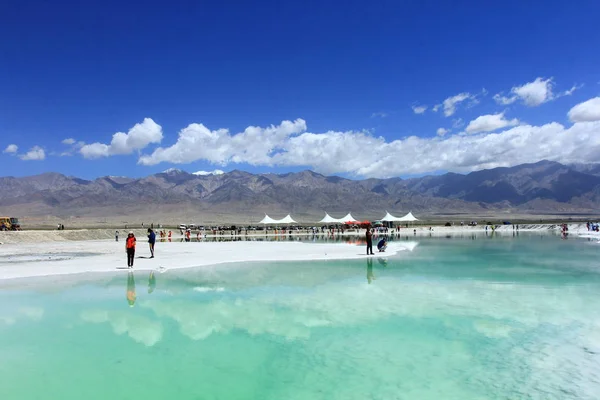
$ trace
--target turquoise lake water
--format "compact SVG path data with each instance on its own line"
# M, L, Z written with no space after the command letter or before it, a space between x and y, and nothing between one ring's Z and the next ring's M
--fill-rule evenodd
M352 261L251 263L150 274L139 272L29 280L0 284L0 399L381 399L599 399L600 391L600 244L588 241L522 234L518 237L472 237L420 239L415 250L384 259L378 256Z

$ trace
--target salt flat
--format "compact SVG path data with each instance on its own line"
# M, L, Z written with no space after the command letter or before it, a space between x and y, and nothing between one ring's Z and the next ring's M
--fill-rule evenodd
M135 270L157 270L164 271L172 269L197 267L234 262L323 260L367 258L365 245L337 243L271 242L248 241L226 242L156 242L155 259L150 259L149 245L140 239L136 251ZM126 255L123 241L118 242L105 240L99 241L75 241L7 244L0 246L0 279L9 279L95 272L108 272L126 268ZM419 243L412 242L391 242L384 254L390 256L404 250L412 250Z

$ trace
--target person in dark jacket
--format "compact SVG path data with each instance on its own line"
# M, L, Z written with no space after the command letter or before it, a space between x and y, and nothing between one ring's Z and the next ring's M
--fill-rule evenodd
M387 247L387 242L386 238L382 238L379 242L377 246L379 252L385 252L385 251Z
M371 255L375 254L373 252L372 235L373 235L372 231L370 227L367 227L366 233L367 251L367 255Z
M126 240L126 249L128 265L129 268L133 268L135 252L136 243L136 239L133 232L131 231L130 231Z
M148 239L151 256L150 258L154 258L154 249L156 238L156 236L154 232L150 227L148 230Z

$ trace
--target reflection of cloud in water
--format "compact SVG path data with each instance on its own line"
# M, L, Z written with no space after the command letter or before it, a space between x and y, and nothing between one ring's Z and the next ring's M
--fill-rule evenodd
M13 317L4 316L0 317L0 322L7 325L13 325L16 323L16 319Z
M117 311L89 310L81 313L81 319L86 322L99 324L108 322L111 326L115 334L120 335L127 333L130 338L139 343L149 346L153 346L161 340L163 332L163 328L161 323L139 315L135 315L127 312Z
M560 393L563 389L572 391L572 398L594 398L600 367L596 353L600 351L600 315L597 309L595 285L574 287L503 284L475 281L406 281L394 278L383 278L370 284L346 282L326 283L310 290L269 292L247 297L214 296L211 302L179 300L161 302L154 300L143 304L159 316L173 319L179 324L181 333L195 340L202 340L212 335L242 331L252 335L276 335L290 340L310 338L300 345L287 348L285 356L273 358L265 368L283 384L275 384L272 398L294 398L294 393L304 393L309 398L371 398L372 393L385 394L380 398L396 398L399 389L406 398L485 398L475 396L495 390L499 393L541 393ZM466 370L471 378L468 385L462 384ZM364 381L365 367L369 370L369 381ZM226 346L229 337L216 342ZM344 382L333 388L330 382Z
M221 287L205 287L197 286L199 287L194 287L193 290L197 292L221 292L225 291L225 288Z
M308 292L258 294L250 298L224 298L207 303L178 300L171 302L149 302L144 305L150 308L159 316L171 318L178 322L182 333L196 340L204 339L214 333L225 333L235 329L243 330L251 334L274 334L291 339L309 337L312 328L370 323L389 317L426 318L467 317L481 320L472 326L472 330L482 335L493 338L507 337L523 328L532 328L548 323L563 327L574 322L584 325L600 320L600 315L595 305L596 296L592 288L579 287L573 290L563 287L550 287L470 281L405 281L388 277L370 285L363 283L338 282L321 285Z
M19 313L23 315L32 320L37 321L41 320L44 314L44 309L39 307L23 307L18 309Z
M45 310L41 307L27 306L18 308L17 310L10 310L4 315L0 315L0 324L3 324L9 326L16 324L17 320L25 318L37 322L41 320L45 314Z

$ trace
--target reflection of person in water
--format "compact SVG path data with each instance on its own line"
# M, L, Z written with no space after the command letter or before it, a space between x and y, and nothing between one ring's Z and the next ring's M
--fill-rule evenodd
M367 261L367 279L369 284L371 284L372 281L375 280L375 277L373 273L373 263L372 258L368 258Z
M383 258L378 258L378 261L381 266L386 267L388 266L388 262L387 259Z
M149 276L148 291L149 294L153 292L155 290L156 284L156 280L155 276L154 271L151 271Z
M133 307L135 303L136 299L135 283L134 276L133 272L129 272L128 275L127 284L127 288L126 297L130 307Z

